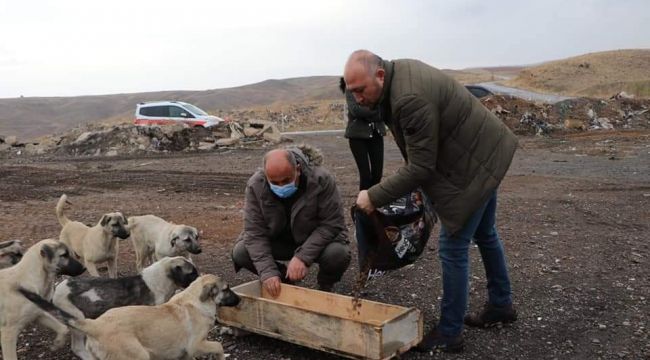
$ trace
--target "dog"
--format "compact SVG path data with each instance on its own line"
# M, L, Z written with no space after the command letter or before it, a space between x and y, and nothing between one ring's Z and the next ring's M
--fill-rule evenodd
M136 265L138 272L141 272L145 265L161 258L171 256L183 256L191 259L188 253L195 254L200 254L202 250L198 241L199 235L197 229L191 226L173 224L153 215L131 216L128 219L132 242L136 253Z
M85 277L87 278L72 278L65 280L56 286L52 300L55 305L78 319L86 318L95 319L105 312L112 308L131 305L160 305L169 300L177 289L188 287L198 276L197 268L184 257L168 257L160 260L143 270L140 275L115 279ZM71 346L73 353L83 360L95 359L84 347L85 338L83 333L73 329L71 336Z
M217 276L209 274L200 276L187 288L174 296L165 304L154 306L128 306L111 309L96 319L78 319L29 290L19 289L24 296L42 309L69 326L87 335L86 348L97 360L122 359L145 360L152 359L192 359L198 356L214 354L221 360L225 359L222 345L218 342L207 340L207 336L216 319L218 306L236 306L240 300L239 296L230 290L227 284Z
M0 242L0 269L2 269L14 265L19 262L23 255L23 248L21 240L9 240L7 241Z
M53 348L56 349L64 345L66 336L69 331L67 327L43 312L18 292L19 287L30 291L45 299L50 299L54 289L54 280L57 275L63 275L78 276L86 270L71 254L66 245L54 239L47 239L37 243L26 251L21 261L11 267L0 270L0 345L2 349L2 359L7 360L17 360L16 345L18 336L22 329L35 320L57 333Z
M106 213L95 226L90 227L80 222L69 220L63 212L64 205L68 203L66 194L63 194L56 205L56 215L62 227L59 240L68 246L74 253L84 264L90 274L97 277L100 276L97 268L97 264L107 262L108 266L108 273L110 278L117 278L117 272L118 242L117 238L121 239L125 239L129 237L130 233L127 226L128 222L125 216L120 212Z

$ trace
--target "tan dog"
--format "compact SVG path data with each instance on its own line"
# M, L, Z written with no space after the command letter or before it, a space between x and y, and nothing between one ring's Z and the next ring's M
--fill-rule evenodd
M21 240L9 240L0 242L0 269L8 267L14 265L19 262L23 255L23 248Z
M188 288L172 297L166 304L154 306L130 306L111 309L95 320L87 319L76 319L41 297L27 290L20 290L25 297L69 326L82 332L87 336L86 348L97 360L122 359L144 360L157 359L192 359L197 356L215 354L221 360L225 359L222 346L219 342L207 341L208 331L214 326L218 306L236 306L241 299L216 275L201 275Z
M18 292L19 287L26 289L46 299L50 299L53 293L55 276L60 274L75 276L83 273L84 268L71 254L65 245L53 239L47 239L39 242L28 249L21 261L11 267L0 270L0 342L2 349L2 359L7 360L17 360L16 345L19 334L24 327L36 320L41 324L55 331L57 335L53 347L58 348L64 344L68 329L50 316L43 312Z
M161 218L153 215L131 216L128 219L132 240L136 254L136 266L139 273L144 267L149 264L164 257L179 256L183 256L189 259L189 253L198 254L202 251L198 242L199 236L197 229L193 227L185 225L179 225L168 222Z
M68 246L74 253L84 264L92 276L100 276L96 265L107 261L109 277L113 278L117 277L118 238L125 239L129 237L128 222L122 213L118 212L105 214L95 226L89 227L80 222L69 220L63 212L64 205L68 202L65 193L59 200L56 207L56 215L62 227L59 240Z

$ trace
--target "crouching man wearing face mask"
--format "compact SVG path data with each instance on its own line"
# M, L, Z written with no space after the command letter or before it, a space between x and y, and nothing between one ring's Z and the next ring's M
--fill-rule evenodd
M264 156L264 169L256 172L248 181L245 193L244 228L232 251L232 258L236 271L244 268L259 275L265 289L275 298L280 294L282 282L294 283L304 279L311 264L319 263L318 289L332 292L333 285L340 280L351 260L348 235L345 223L342 202L333 176L321 166L322 156L317 149L303 145L298 147L271 150ZM280 261L289 261L287 266Z

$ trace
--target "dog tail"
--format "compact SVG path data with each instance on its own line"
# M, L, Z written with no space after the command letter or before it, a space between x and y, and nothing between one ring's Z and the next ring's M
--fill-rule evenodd
M30 301L38 307L51 315L57 320L70 327L92 336L91 332L89 320L85 319L79 319L56 306L39 295L23 288L19 286L18 291Z
M65 226L70 221L67 217L63 212L63 208L66 203L69 201L67 201L67 197L64 193L59 200L56 206L56 215L61 226Z

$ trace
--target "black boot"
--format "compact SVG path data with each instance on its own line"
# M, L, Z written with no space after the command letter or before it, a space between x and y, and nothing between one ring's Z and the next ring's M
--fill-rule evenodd
M517 320L517 313L512 304L499 306L488 303L486 303L482 311L478 313L466 315L463 322L468 326L477 327L489 327L498 324L504 324L511 323Z
M440 350L444 352L455 353L462 352L464 345L463 335L453 336L451 337L442 335L437 328L434 328L424 336L422 340L415 348L416 351L422 352L426 352L434 350Z

